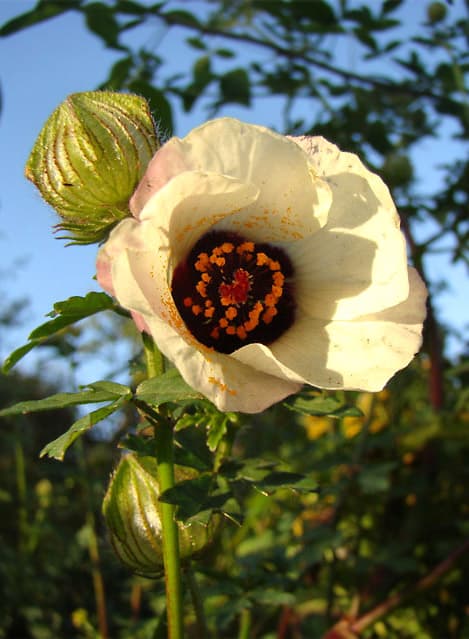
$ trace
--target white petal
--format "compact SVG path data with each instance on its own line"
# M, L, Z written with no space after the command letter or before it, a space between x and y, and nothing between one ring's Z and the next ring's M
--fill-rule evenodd
M111 271L114 258L122 251L128 247L140 248L143 246L141 233L139 224L133 218L126 218L112 230L107 241L99 250L96 263L97 275L97 279L102 288L112 295L115 295L113 280Z
M173 269L187 254L197 240L217 222L224 217L236 214L238 210L256 199L258 192L256 187L225 176L193 172L179 174L148 201L140 216L140 221L124 227L115 242L120 248L127 245L125 236L129 229L138 236L138 242L132 237L128 238L128 250L120 252L113 260L112 275L116 296L122 306L147 315L153 313L168 322L192 343L193 339L183 323L175 306L170 290Z
M312 171L306 155L298 146L289 139L262 127L246 124L230 118L222 118L210 121L192 131L183 139L173 138L160 149L152 160L143 179L132 200L134 214L165 182L184 170L194 170L217 173L255 184L261 190L256 207L244 210L237 216L225 221L223 228L237 231L256 241L276 241L297 239L317 231L326 221L331 198L329 186Z
M303 316L280 338L271 347L272 355L286 367L295 372L308 383L314 386L332 389L341 388L374 391L380 390L393 375L408 364L421 345L422 322L425 316L426 289L414 269L409 269L410 292L408 298L399 305L376 314L360 317L353 321L332 321L309 319Z
M380 178L366 169L357 156L342 151L322 138L294 138L310 155L310 160L316 171L328 181L332 191L332 204L325 227L316 234L290 245L290 253L296 269L297 297L299 306L312 318L344 320L379 311L399 303L408 297L407 262L405 240L399 228L399 218L388 190Z
M230 356L217 353L208 349L199 350L186 342L166 323L153 316L146 318L153 336L159 348L175 365L187 383L209 399L222 411L236 411L248 413L258 413L300 389L301 385L260 372L235 360Z
M259 193L258 187L251 183L242 181L228 176L196 171L180 173L155 194L146 204L140 215L141 222L149 221L166 236L165 244L166 248L158 246L158 250L167 250L171 247L173 267L186 256L198 239L205 233L226 217L237 215L251 205L256 203Z

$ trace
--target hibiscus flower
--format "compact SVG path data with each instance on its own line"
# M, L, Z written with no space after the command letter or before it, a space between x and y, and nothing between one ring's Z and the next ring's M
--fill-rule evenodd
M420 347L426 291L416 271L407 265L405 242L392 198L382 179L365 168L357 156L344 152L320 137L286 137L262 127L224 118L207 122L181 139L174 137L156 152L129 205L133 215L119 223L99 252L97 263L98 282L125 308L130 310L139 328L150 333L163 354L174 363L187 383L210 399L221 411L259 412L308 384L319 388L379 391L398 370L406 366Z

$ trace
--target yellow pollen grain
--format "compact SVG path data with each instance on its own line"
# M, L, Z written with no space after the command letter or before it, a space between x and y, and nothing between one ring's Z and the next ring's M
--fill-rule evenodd
M262 321L266 324L270 324L273 319L278 312L276 308L274 307L270 307L264 312L262 316Z
M226 333L229 335L235 335L236 333L236 327L229 325L226 329Z
M220 388L223 392L227 392L229 394L233 396L237 395L237 391L235 389L231 389L224 383L218 380L215 377L211 376L207 378L209 382L210 383Z
M228 320L225 318L221 318L219 321L219 326L222 328L226 328L228 325Z
M183 301L184 306L188 308L192 306L193 302L193 299L190 297L185 297Z
M191 309L192 313L197 316L198 315L202 312L202 307L199 305L193 305Z
M231 306L225 311L225 315L227 319L232 320L237 316L238 312L236 308L232 306Z

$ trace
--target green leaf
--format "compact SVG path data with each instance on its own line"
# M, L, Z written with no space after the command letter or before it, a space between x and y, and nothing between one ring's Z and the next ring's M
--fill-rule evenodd
M125 396L122 396L113 402L90 413L77 420L66 432L45 446L40 453L40 457L46 456L62 461L67 450L75 440L89 430L97 423L101 421L116 411L124 405L129 398Z
M2 372L6 373L21 359L29 352L34 348L42 343L42 340L37 340L24 345L20 347L11 353L5 360L2 367Z
M83 9L88 29L100 37L108 47L115 48L121 48L118 41L119 31L119 25L115 19L114 12L111 8L100 2L94 2L84 6Z
M253 482L255 487L261 492L265 494L269 494L281 488L287 488L297 490L303 492L313 492L318 490L317 482L301 474L282 471L275 471L265 476L262 480Z
M182 378L176 369L171 369L162 375L146 380L137 387L135 395L136 399L153 407L157 407L162 404L169 402L177 402L187 400L193 400L200 399L203 397L190 387Z
M133 70L134 62L131 56L127 56L118 60L112 67L107 80L99 88L116 91L123 89L125 87L131 72Z
M140 81L133 81L128 85L130 90L142 96L148 101L151 112L157 126L157 130L163 133L165 137L172 135L173 129L173 121L172 108L170 103L163 92L146 82Z
M382 8L382 13L385 14L390 13L394 11L400 7L404 0L384 0Z
M3 372L7 373L18 361L34 348L42 344L50 337L62 329L73 324L78 321L102 311L117 308L111 297L104 293L90 292L84 297L74 296L64 301L58 302L54 305L54 310L47 315L54 318L44 323L32 331L28 338L29 342L12 352L6 359L3 365Z
M362 416L362 412L358 408L345 405L337 399L333 397L307 397L299 395L290 403L284 404L290 409L305 415L340 417L351 416Z
M248 598L253 601L262 606L293 606L296 602L296 597L292 593L280 592L272 588L258 588L258 589L250 591L246 593Z
M384 493L389 489L391 478L391 473L396 467L397 463L392 461L388 462L384 462L373 466L365 466L358 476L358 482L362 490L366 494Z
M0 37L8 36L21 30L52 18L72 9L78 9L82 0L61 0L59 1L43 0L38 2L36 6L30 11L20 14L0 27Z
M0 411L1 417L55 409L63 408L68 406L92 403L99 403L109 401L114 401L121 398L129 399L131 396L131 390L126 386L112 382L96 382L87 386L86 389L76 393L58 393L42 399L38 400L23 401Z
M208 433L207 440L207 444L210 450L213 452L216 450L219 444L222 440L227 431L229 420L225 415L221 414L214 414L211 419L207 424L207 429Z
M206 504L209 498L209 493L212 483L212 476L209 474L204 474L194 479L179 482L173 487L163 492L159 499L164 502L178 506L178 518L186 519L195 515L206 508Z
M176 24L183 25L191 27L199 28L201 25L196 16L191 13L187 11L181 10L173 10L159 14L170 24Z
M250 84L249 76L245 70L240 68L231 71L222 76L220 79L221 103L238 103L249 106L251 97Z
M54 308L48 315L54 318L33 330L29 337L31 340L44 338L50 336L63 328L92 315L105 310L109 310L115 307L113 299L105 293L99 292L90 292L85 297L75 296L71 297L66 300L55 303Z

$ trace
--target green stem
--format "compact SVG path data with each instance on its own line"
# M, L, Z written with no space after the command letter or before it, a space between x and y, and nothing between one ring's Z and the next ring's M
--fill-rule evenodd
M26 557L29 537L29 527L27 507L27 498L26 475L23 446L22 446L19 434L15 442L16 478L18 501L18 535L20 556L26 561Z
M240 625L239 630L238 639L249 639L250 635L251 625L251 621L252 617L251 614L251 610L247 608L242 610L240 618Z
M151 336L143 332L142 337L143 342L148 375L149 379L161 375L164 373L164 360L163 356L155 344Z
M179 546L178 529L175 517L175 506L160 501L160 513L162 530L164 571L165 575L168 633L169 639L183 639L184 632L183 625L183 600ZM155 443L158 479L161 492L173 487L175 483L174 474L174 448L173 429L170 421L162 420L155 425ZM149 379L164 373L164 361L162 356L150 336L144 335L143 340Z

